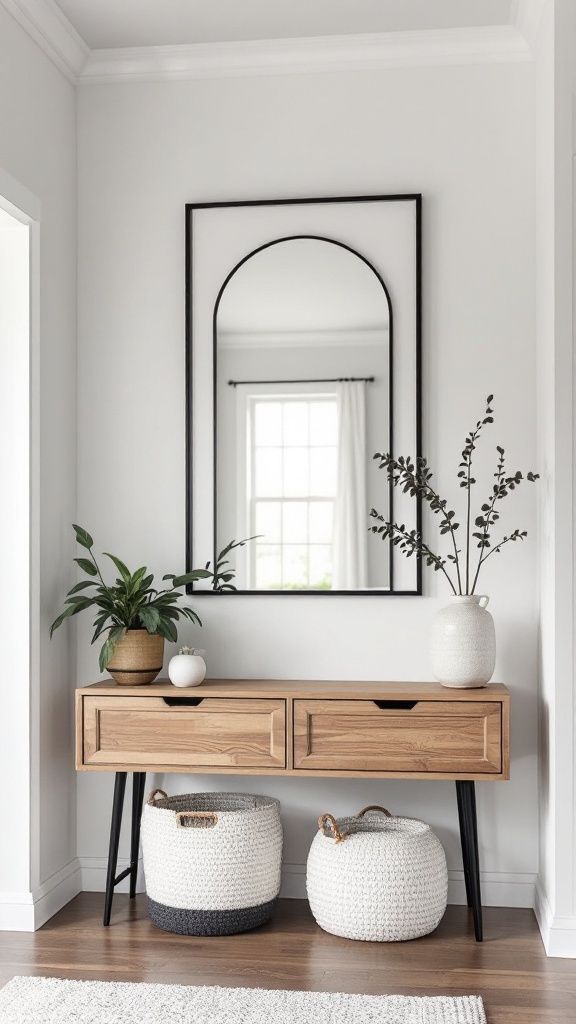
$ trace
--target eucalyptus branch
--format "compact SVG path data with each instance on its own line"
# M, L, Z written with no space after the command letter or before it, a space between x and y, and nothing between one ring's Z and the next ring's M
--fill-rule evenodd
M480 559L480 565L484 564L493 554L499 552L506 543L513 542L519 540L523 540L528 536L527 531L521 531L517 528L510 536L505 536L487 555Z
M455 532L459 527L459 523L454 521L455 511L447 509L447 499L442 499L430 483L433 475L428 466L427 460L423 457L418 457L414 463L411 459L400 456L396 461L390 453L383 454L378 453L373 457L380 460L380 468L386 469L388 480L395 486L402 486L404 493L409 493L413 497L418 496L428 502L431 510L436 514L442 513L444 517L440 524L440 535L450 533L454 551L453 561L457 572L458 593L462 594L462 587L459 560L459 551L456 540Z
M474 533L473 536L479 540L478 545L480 552L471 592L474 593L482 562L482 553L486 547L490 547L490 537L489 528L497 522L499 515L495 511L496 501L506 496L506 491L502 483L505 467L505 450L497 445L498 461L495 474L496 482L493 486L493 492L487 503L481 505L481 510L485 515L476 518L475 525L481 528L481 533Z
M461 480L460 486L467 490L466 511L466 557L465 568L466 594L469 594L470 570L470 536L471 514L471 490L476 481L472 476L472 467L473 453L476 447L476 442L479 438L484 424L493 423L491 404L493 395L487 397L485 414L482 420L477 421L476 428L466 437L465 446L462 452L462 461L459 465L460 469L458 476Z
M539 479L539 475L529 471L525 479L519 469L511 476L505 476L505 454L504 449L498 446L499 459L495 476L497 481L493 486L493 493L488 503L482 506L481 511L485 514L476 519L476 525L481 527L481 532L474 533L473 537L477 539L480 550L476 572L470 593L474 593L480 569L489 556L482 553L490 546L491 535L489 530L500 518L499 513L495 511L496 502L503 500L509 492L518 488L524 479L530 482L534 482ZM510 540L525 539L526 531L515 530L512 535L506 538L495 548L490 553L501 548L504 543Z
M431 483L432 473L425 458L395 457L390 453L377 453L374 457L387 472L388 481L395 487L401 487L404 493L425 501L435 514L443 514L438 528L441 536L449 534L453 551L444 559L431 550L416 530L407 531L405 526L387 520L375 510L371 509L371 516L385 525L371 528L371 532L379 534L383 540L390 539L407 557L415 553L424 558L426 564L444 573L455 596L463 593L462 582L461 549L457 547L456 534L459 524L455 519L455 512L447 508L447 501L440 496ZM472 490L476 482L473 473L474 454L484 427L494 422L492 404L494 396L488 395L484 416L466 436L457 475L462 489L466 489L466 528L464 582L466 595L474 594L481 568L491 554L500 550L507 542L525 539L526 531L516 530L506 536L493 548L491 532L501 516L495 505L520 485L524 479L534 483L540 475L529 471L525 477L518 471L508 477L505 473L505 451L497 445L498 459L492 492L481 508L481 514L474 519L476 530L472 533ZM471 586L471 540L476 540L480 551ZM445 567L447 561L453 563L456 572L458 591ZM489 547L490 553L484 554Z
M428 566L434 566L435 571L442 570L455 596L457 592L452 580L445 567L446 563L442 558L434 553L424 541L420 532L416 530L407 531L404 524L388 522L373 508L370 513L371 517L383 522L382 526L374 526L370 528L371 532L381 536L383 540L390 538L393 544L399 547L407 557L416 554L423 557Z

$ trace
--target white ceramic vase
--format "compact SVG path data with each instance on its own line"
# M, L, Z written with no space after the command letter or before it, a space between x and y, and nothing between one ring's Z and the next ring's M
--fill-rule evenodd
M453 596L448 604L437 613L432 626L430 641L431 668L435 677L443 686L457 688L471 688L482 687L488 683L494 672L496 651L494 621L491 615L486 609L489 600L487 596Z
M178 655L172 657L168 666L168 675L173 685L180 687L191 687L199 685L205 679L206 665L202 656L206 651L187 647L182 647Z

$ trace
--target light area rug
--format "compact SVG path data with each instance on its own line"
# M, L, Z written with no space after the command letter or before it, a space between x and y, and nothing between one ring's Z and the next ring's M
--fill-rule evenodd
M486 1024L482 1001L478 996L444 997L420 997L393 995L375 996L334 993L212 987L195 987L139 983L74 981L35 977L16 977L0 991L0 1024Z

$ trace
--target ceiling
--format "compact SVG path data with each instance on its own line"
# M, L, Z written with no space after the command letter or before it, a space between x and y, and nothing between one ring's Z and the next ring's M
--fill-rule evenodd
M507 25L514 21L519 0L119 0L57 0L57 5L90 49L134 47L161 45L230 42L249 40L302 38L322 36L362 35L376 33L472 28Z

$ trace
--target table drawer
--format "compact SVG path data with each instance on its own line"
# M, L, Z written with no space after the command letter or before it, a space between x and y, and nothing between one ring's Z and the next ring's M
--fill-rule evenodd
M286 764L285 741L286 706L282 699L216 698L199 699L196 707L192 697L176 697L171 700L189 701L172 707L163 697L83 696L81 766L101 766L119 770L126 766L158 767L188 770L196 768L284 768Z
M440 701L372 700L298 700L294 701L294 769L404 773L445 773L451 777L460 774L499 774L502 770L502 704L496 701L444 700Z

